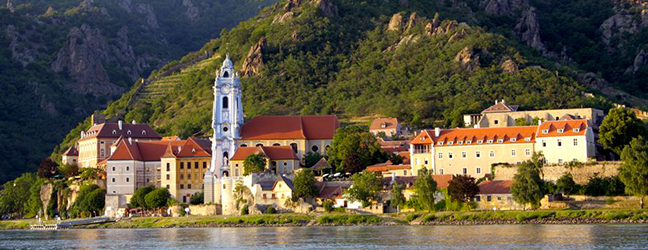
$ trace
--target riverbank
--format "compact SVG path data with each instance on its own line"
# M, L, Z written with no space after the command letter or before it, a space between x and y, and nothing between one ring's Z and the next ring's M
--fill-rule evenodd
M608 224L612 223L619 224L641 224L648 223L648 210L543 210L538 211L489 211L467 212L447 212L425 213L413 213L405 215L403 219L414 225L481 225L504 224Z
M116 229L137 228L196 228L219 227L293 227L316 226L387 226L410 225L484 225L509 224L648 224L648 210L542 210L540 211L490 211L411 213L378 215L367 215L336 213L326 214L266 214L260 215L226 216L222 215L214 216L160 217L127 218L119 221L75 227L75 228L94 229L112 228ZM29 229L29 224L33 224L36 220L13 220L11 221L0 221L0 229Z

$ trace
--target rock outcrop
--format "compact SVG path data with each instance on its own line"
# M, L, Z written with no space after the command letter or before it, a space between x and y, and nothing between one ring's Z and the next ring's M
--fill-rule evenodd
M517 24L515 28L516 32L527 45L541 52L542 53L546 52L544 45L541 40L540 33L540 25L538 22L535 8L532 7L524 12L520 20Z
M259 70L264 64L263 57L263 52L266 46L267 46L266 42L266 38L262 37L256 44L251 47L249 52L243 62L241 70L242 74L242 77L250 77L258 74Z
M636 22L633 15L614 14L615 15L607 19L603 22L599 28L603 40L606 44L610 44L611 39L616 36L620 36L624 34L635 34L639 32L641 27L641 23Z
M191 0L183 0L183 6L187 8L185 12L185 16L191 21L194 22L198 19L200 15L200 11L198 7L197 8Z
M506 59L500 66L503 72L508 73L517 73L519 69L517 64L512 60L510 59Z
M479 65L479 57L478 55L474 55L472 50L470 48L466 47L463 49L455 56L454 61L459 62L462 68L468 70L472 70L476 69Z
M287 12L283 14L277 14L273 20L272 24L277 23L283 23L293 18L294 17L294 13L292 12Z
M520 10L528 6L529 5L528 0L489 0L481 3L485 5L485 13L493 15L511 15Z
M405 25L405 30L408 31L419 23L420 23L421 19L417 14L416 12L412 12L408 20L408 22L406 26Z
M39 48L43 48L42 44L29 42L31 41L26 35L22 34L18 31L14 25L11 24L6 26L5 32L7 37L10 38L9 48L13 59L21 63L24 67L31 63L40 55Z
M158 29L159 27L158 20L153 8L148 4L143 3L139 3L135 9L136 12L143 15L146 20L149 27L153 29Z
M12 13L16 12L15 11L15 9L11 0L7 0L5 7Z
M96 96L103 95L112 95L121 93L124 89L110 82L108 74L103 65L105 63L110 63L119 66L133 81L140 77L141 72L148 66L145 60L137 57L128 42L128 27L122 27L117 34L117 38L113 45L109 45L99 30L85 24L78 28L74 28L70 30L66 43L59 51L56 58L51 67L54 72L60 73L65 71L73 81L65 87L75 92L85 94L91 94Z
M633 64L626 72L629 73L629 72L634 73L641 69L643 67L648 63L648 52L647 54L644 50L640 50L637 54L634 59Z
M330 0L314 0L314 4L320 9L325 16L330 17L337 16L338 14L338 7Z
M388 30L391 31L401 31L403 27L404 20L403 16L399 13L397 13L392 16L388 25Z
M296 8L300 7L301 3L301 0L290 0L285 4L283 9L286 11L291 11Z

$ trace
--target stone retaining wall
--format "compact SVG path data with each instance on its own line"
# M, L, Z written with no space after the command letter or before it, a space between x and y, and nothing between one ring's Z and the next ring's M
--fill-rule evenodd
M543 167L544 179L555 182L562 176L567 173L571 173L575 182L582 185L587 184L590 178L596 174L603 177L607 177L616 176L618 173L618 169L622 162L599 162L594 164L587 164L578 167L568 168L567 165L551 165ZM502 166L495 166L494 169L495 180L512 180L517 171L517 167L515 166L510 167Z

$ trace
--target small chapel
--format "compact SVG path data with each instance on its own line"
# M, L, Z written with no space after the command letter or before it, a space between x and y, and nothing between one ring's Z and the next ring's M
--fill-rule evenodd
M304 156L309 152L327 154L331 147L335 131L340 127L336 115L308 116L256 116L245 123L242 101L242 90L239 75L235 70L234 65L227 54L214 82L214 98L212 120L213 137L211 138L212 144L212 156L210 169L204 174L204 203L209 204L221 204L223 214L232 214L239 210L234 203L234 190L236 185L243 185L250 191L248 195L252 197L256 205L275 206L283 206L286 200L291 198L293 173L302 167ZM243 160L251 154L263 154L266 160L266 171L243 176Z

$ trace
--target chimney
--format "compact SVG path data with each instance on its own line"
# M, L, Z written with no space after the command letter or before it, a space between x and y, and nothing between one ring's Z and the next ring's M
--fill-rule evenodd
M132 145L132 137L129 137L128 139L129 145Z
M502 104L506 104L505 100L503 98L501 101Z
M119 130L122 130L123 128L123 121L119 120L118 122L118 126Z
M396 173L394 172L392 172L391 181L392 185L396 180Z
M105 120L106 116L103 114L93 114L91 117L91 121L93 125L96 125L105 123L106 119Z
M543 122L540 118L538 121L538 125L542 125L542 121Z
M441 129L437 127L436 126L435 130L434 134L435 132L435 137L439 137L440 135Z
M498 104L498 100L495 100L495 104Z
M132 120L132 124L137 124L135 120Z

